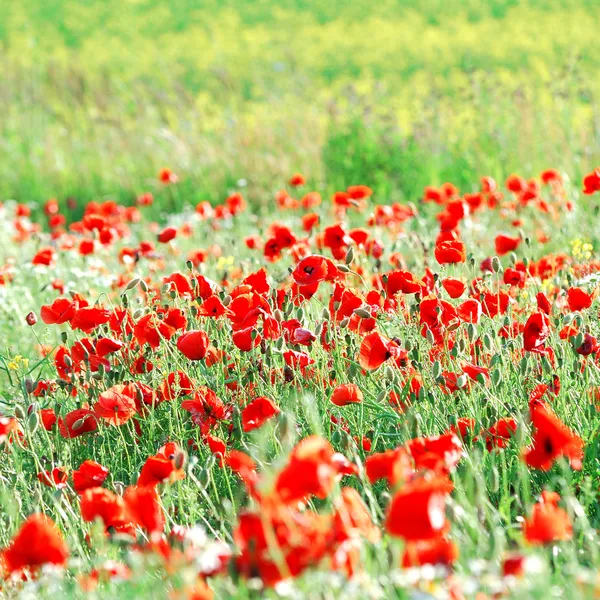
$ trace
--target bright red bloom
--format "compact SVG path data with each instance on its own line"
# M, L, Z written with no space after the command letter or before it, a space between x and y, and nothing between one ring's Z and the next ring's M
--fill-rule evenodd
M130 385L125 385L119 384L103 392L94 406L94 412L100 418L105 420L109 425L118 426L122 425L130 419L136 414L135 387Z
M13 538L11 544L3 553L4 562L8 571L13 572L28 568L34 570L46 564L64 565L69 555L68 548L61 534L53 521L43 514L32 514L27 519Z
M331 395L330 400L335 406L345 406L351 404L356 404L363 401L363 394L357 384L341 384L336 387Z
M168 184L172 184L178 182L178 178L176 174L168 168L163 168L159 171L158 178L162 183Z
M579 287L572 287L567 290L567 299L570 311L580 311L591 307L593 300L594 294L589 294Z
M77 306L77 302L64 298L58 298L50 305L45 305L41 307L40 314L42 321L46 324L61 324L71 320L73 317Z
M81 493L87 489L102 486L109 473L109 469L92 460L86 460L80 465L79 469L73 472L73 486L76 492Z
M561 457L567 458L573 469L580 470L582 466L584 444L582 439L568 428L549 407L542 400L533 400L530 404L530 416L534 431L531 445L524 454L524 460L528 466L546 471L550 469L556 460Z
M275 405L273 401L266 397L262 396L254 399L242 410L242 426L244 432L249 432L262 426L268 420L280 413L280 409Z
M170 226L165 228L159 233L157 238L159 243L167 243L173 240L177 235L177 228Z
M331 271L335 268L331 260L319 255L311 255L301 260L293 271L292 276L297 284L302 286L315 284L326 279Z
M387 532L394 536L401 537L408 541L430 540L436 538L442 534L446 528L445 505L447 496L452 489L452 484L446 478L438 477L433 479L418 478L402 486L394 495L388 509L385 525Z
M531 314L526 323L523 332L523 337L524 349L531 352L538 353L545 351L545 343L550 334L550 322L548 316L542 312Z
M600 191L600 166L593 171L585 176L583 180L583 193L587 195L591 195L596 192Z
M97 519L101 519L106 529L110 527L119 528L126 524L127 520L126 518L125 505L123 498L106 489L98 487L86 489L81 496L80 505L80 510L83 521L92 522Z
M543 491L541 501L534 505L531 515L523 524L523 531L525 538L530 544L539 545L548 544L571 539L572 535L572 526L568 513L563 509L557 506L561 496L554 492Z
M210 341L206 332L199 330L192 330L184 333L177 339L177 347L180 352L190 360L194 361L203 359L206 355L210 342Z
M435 247L434 254L436 259L439 264L447 264L464 263L466 260L466 249L464 243L459 240L447 240L439 242Z
M416 567L426 565L439 565L450 566L459 558L459 550L457 546L454 542L443 537L437 537L432 539L412 542L407 543L403 553L401 565L404 568Z
M392 357L399 355L400 348L396 343L390 340L378 332L374 332L366 335L362 342L359 353L359 362L362 368L368 370L375 370Z
M155 488L146 486L131 486L126 489L123 498L125 505L125 514L128 521L144 529L150 534L163 531L165 524L165 516Z
M448 277L442 280L442 285L450 297L454 299L458 298L463 295L467 287L465 283L458 279Z
M84 408L76 409L66 414L64 418L58 418L58 424L60 435L66 438L72 438L77 437L83 434L95 431L98 426L98 421L94 411Z
M495 239L495 249L497 254L501 256L506 254L517 249L521 241L521 237L512 237L502 234L498 234Z

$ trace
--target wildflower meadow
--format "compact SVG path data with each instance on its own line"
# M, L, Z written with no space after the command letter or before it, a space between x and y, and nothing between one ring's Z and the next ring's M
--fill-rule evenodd
M595 93L597 18L592 1L456 3L427 2L339 3L319 7L295 0L249 3L128 1L83 3L36 0L6 8L0 28L0 71L10 86L0 92L2 165L0 227L0 597L4 598L148 598L182 600L281 598L448 600L600 599L600 152ZM557 39L519 37L543 29Z

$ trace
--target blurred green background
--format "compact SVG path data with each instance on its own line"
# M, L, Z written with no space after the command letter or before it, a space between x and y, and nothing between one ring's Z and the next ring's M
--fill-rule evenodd
M168 165L180 175L178 201L221 200L240 178L248 180L246 195L257 204L271 205L273 193L293 171L304 171L311 183L325 191L355 183L372 184L380 201L418 198L424 186L449 180L467 190L485 173L501 178L514 171L529 177L548 167L562 168L574 178L600 163L600 77L600 7L597 0L382 0L274 1L256 0L4 0L0 5L0 197L31 201L74 196L81 200L106 197L129 201L137 194L155 187L157 169Z

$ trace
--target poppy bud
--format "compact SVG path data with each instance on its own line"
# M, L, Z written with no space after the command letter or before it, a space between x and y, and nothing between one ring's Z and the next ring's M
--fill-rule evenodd
M200 484L204 487L207 487L210 481L210 472L208 469L204 468L202 469L201 469L198 475L198 480Z
M33 380L28 377L24 379L25 388L27 393L32 393L34 389L35 389Z
M34 312L32 311L28 313L26 317L26 321L29 326L34 326L37 322L37 318Z
M472 323L468 323L467 326L467 336L470 342L473 342L477 337L477 327Z
M39 424L39 416L37 412L33 412L27 416L27 427L30 433L33 435L37 429Z
M191 260L187 260L186 262L186 266L191 272L193 269L193 262Z
M23 409L20 405L16 405L14 410L15 416L17 419L21 420L25 418L25 413Z
M232 299L230 295L227 295L223 298L222 303L226 307L231 303Z
M354 258L354 251L353 247L350 247L347 252L345 258L345 265L349 265L353 262Z
M429 329L427 329L426 334L426 338L429 343L432 344L435 342L435 339L433 334L431 330Z
M491 377L492 383L496 386L500 383L502 379L502 375L500 370L498 369L494 369L491 373Z
M368 319L372 317L370 310L366 307L361 307L354 310L354 314L364 319Z
M148 290L148 286L146 282L142 279L139 284L140 287L145 294Z
M125 289L125 291L128 291L133 289L138 286L141 280L139 279L141 278L136 277L129 282Z
M331 316L329 310L325 307L322 312L322 317L325 321L329 321L331 318Z
M396 375L393 369L388 365L385 369L384 374L386 379L392 383L396 380Z
M496 273L501 272L502 268L499 258L497 256L493 256L491 262L493 271Z
M517 262L517 256L514 252L510 252L509 257L511 264L512 265L514 266Z
M404 343L404 346L407 352L409 352L413 349L413 345L411 341L407 339Z
M66 366L67 367L71 367L73 363L72 362L71 358L69 356L65 355L63 358L63 361ZM88 357L89 359L89 355L88 353Z
M343 273L347 273L351 272L350 268L348 266L340 264L339 264L335 266L337 267L337 269Z
M343 329L347 327L350 321L351 320L347 317L345 317L340 323L339 325L340 329Z

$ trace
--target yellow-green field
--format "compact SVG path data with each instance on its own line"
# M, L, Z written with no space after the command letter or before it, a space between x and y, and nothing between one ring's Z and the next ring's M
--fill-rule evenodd
M183 175L181 201L220 200L221 190L246 177L251 200L264 205L271 201L271 182L293 170L303 170L314 181L336 187L367 179L388 196L415 198L425 185L450 179L467 187L483 172L498 176L517 169L527 176L551 165L577 175L600 156L598 106L599 14L596 1L456 1L311 2L288 0L283 2L106 0L101 2L27 0L4 2L0 8L0 129L4 159L0 181L0 196L39 201L51 196L89 199L98 195L127 196L145 189L159 167L168 165Z

